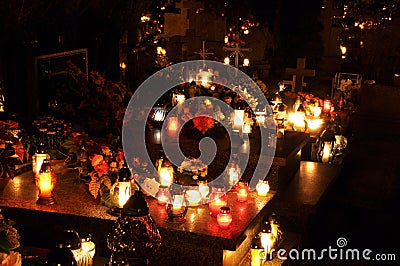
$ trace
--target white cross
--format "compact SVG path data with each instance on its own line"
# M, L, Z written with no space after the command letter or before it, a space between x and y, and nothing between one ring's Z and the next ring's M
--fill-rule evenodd
M286 68L285 74L297 76L293 78L295 82L294 81L294 86L292 86L292 91L296 90L294 89L302 90L302 89L305 85L304 81L304 77L314 77L315 75L315 70L305 68L305 63L306 59L304 58L297 58L297 64L296 68Z
M250 52L251 50L251 48L241 48L239 47L239 43L236 43L235 47L223 47L223 50L226 51L232 51L232 54L231 52L230 57L235 57L235 67L238 68L239 66L239 54L241 57L245 57L244 56L242 52Z

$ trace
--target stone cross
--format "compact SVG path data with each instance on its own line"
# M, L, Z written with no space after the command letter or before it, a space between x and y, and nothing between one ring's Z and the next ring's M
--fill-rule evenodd
M251 50L251 48L243 48L239 47L239 43L236 43L235 47L223 47L223 50L226 51L231 51L230 57L233 56L235 57L235 67L238 68L239 66L239 54L241 57L245 57L244 56L242 52L250 52Z
M206 60L206 58L208 55L212 55L215 54L211 52L207 52L207 50L205 48L205 42L203 39L202 44L202 50L201 50L198 52L194 52L194 54L199 54L201 59L204 60Z
M291 91L294 92L295 92L296 76L297 75L293 75L292 78L292 80L283 80L283 84L286 85L290 85L291 87ZM304 81L302 84L302 87L305 87L306 85L306 84Z
M295 84L296 85L292 86L292 91L299 90L301 91L304 86L306 86L306 83L304 83L304 77L314 77L315 75L315 70L309 69L305 69L305 63L306 59L304 58L297 58L297 67L295 68L286 68L285 70L285 74L294 76L293 79Z

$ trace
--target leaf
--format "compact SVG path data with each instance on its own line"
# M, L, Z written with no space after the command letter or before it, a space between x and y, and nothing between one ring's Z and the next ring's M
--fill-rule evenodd
M89 191L94 197L96 199L99 193L100 187L100 183L96 181L91 180L93 181L89 182Z
M18 156L20 161L23 162L24 162L28 155L26 150L22 144L23 143L19 143L15 145L13 145L14 151L15 149L15 154Z
M7 238L5 237L0 237L0 251L1 251L8 254L10 253L11 245L11 244Z

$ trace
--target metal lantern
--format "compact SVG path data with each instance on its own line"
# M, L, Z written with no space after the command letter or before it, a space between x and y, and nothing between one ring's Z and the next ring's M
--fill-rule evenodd
M47 205L54 204L56 203L53 192L56 182L56 175L53 171L51 167L50 162L49 160L45 159L42 164L41 168L38 174L36 174L35 179L35 184L39 192L39 194L38 199L36 203L38 204Z
M93 259L91 254L82 248L82 240L79 236L78 232L74 230L71 226L67 226L63 232L62 231L60 242L65 247L69 248L71 251L76 261L78 266L88 266L93 264Z
M67 247L65 246L61 243L56 243L55 247L51 248L45 259L44 265L49 266L76 266L78 265L71 250Z
M155 222L149 213L149 208L147 203L143 196L143 194L140 190L135 192L125 204L121 212L121 216L117 218L112 227L112 229L107 238L107 242L108 246L111 251L116 251L120 248L127 253L128 257L132 257L145 262L150 257L154 255L159 249L161 245L161 236Z
M113 215L120 215L121 212L123 207L128 200L131 196L132 191L131 180L131 173L129 169L125 164L118 172L118 177L117 181L113 184L110 190L110 197L114 207L109 210L109 213Z

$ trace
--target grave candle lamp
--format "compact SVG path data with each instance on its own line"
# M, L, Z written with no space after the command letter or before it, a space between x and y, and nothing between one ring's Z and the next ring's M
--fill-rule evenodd
M320 116L322 112L322 106L321 108L320 104L318 100L316 101L315 102L315 103L313 111L313 117L316 118L320 117Z
M186 191L186 199L190 207L191 206L197 206L200 202L202 199L202 195L200 191L199 192L199 187L197 184L193 184L189 186L189 190Z
M137 265L147 265L147 259L154 255L159 249L161 245L161 236L155 222L149 213L149 208L147 203L143 196L142 191L138 190L131 196L122 209L121 214L114 223L110 232L107 237L107 243L108 247L111 251L115 251L119 249L122 249L127 252L127 256L134 258L137 261L143 263Z
M38 174L36 174L35 179L35 183L39 193L38 199L36 203L39 204L44 205L48 205L55 204L56 202L54 198L53 192L56 182L56 175L53 171L51 167L49 159L45 159L42 164L41 168Z
M256 117L256 119L258 126L265 126L266 116L267 116L266 107L260 104L258 104L254 113Z
M267 196L268 192L269 192L270 188L268 181L263 180L259 180L256 186L256 189L258 196Z
M95 244L96 243L92 242L91 236L90 234L85 237L81 238L81 245L83 252L90 254L92 260L95 254Z
M166 186L160 186L158 192L156 193L156 197L158 201L157 201L159 205L164 206L170 201L170 197L169 188Z
M34 173L34 174L38 174L41 168L41 166L44 160L47 159L49 160L50 158L45 149L45 147L44 143L40 143L37 148L36 152L35 153L32 157L32 169Z
M186 200L184 191L181 189L175 188L170 192L171 196L171 201L167 203L166 209L167 213L168 216L166 221L168 222L177 223L183 223L187 220L185 218L188 208Z
M221 207L227 206L227 197L225 189L222 185L215 185L212 189L212 190L209 197L209 205L210 215L214 217L218 217L217 216Z
M217 222L220 228L223 229L228 229L232 221L232 216L230 212L230 208L226 206L222 207L221 207L218 215L217 216Z
M262 225L260 237L261 239L261 243L263 247L265 254L265 258L268 259L266 260L271 259L269 255L270 255L272 249L274 244L271 226L269 222L267 221L262 224Z
M174 116L169 116L167 122L166 130L168 135L170 138L174 138L177 136L179 127L180 127L180 123L178 117Z
M152 140L154 144L161 144L162 137L161 133L161 129L157 128L153 128L152 131Z
M257 234L252 240L250 248L250 252L251 266L262 266L265 255L264 256L264 251L262 245L260 236Z
M227 172L228 182L231 187L232 187L238 183L239 182L240 174L240 170L241 170L239 166L236 162L230 162L227 168Z
M206 180L199 180L198 183L199 190L202 196L203 201L208 195L209 193L209 187Z
M160 104L155 106L152 109L152 113L151 117L150 117L152 121L157 122L164 122L165 119L167 114L167 108Z
M249 189L248 184L245 182L239 182L237 189L237 201L242 202L243 202L247 201Z
M162 161L158 169L158 172L160 180L160 185L170 187L172 183L174 180L174 170L171 162L166 158L160 160L162 160Z
M131 173L129 169L125 164L119 171L118 174L118 178L116 182L114 183L110 189L110 197L112 202L114 206L108 211L111 215L119 216L125 203L126 203L131 196L132 192L131 179Z
M328 113L330 113L332 111L333 105L331 100L327 97L326 97L323 102L323 106L322 111L327 114Z
M242 132L243 127L244 123L244 114L245 112L242 106L238 106L237 109L234 110L233 125L233 130L236 131Z

